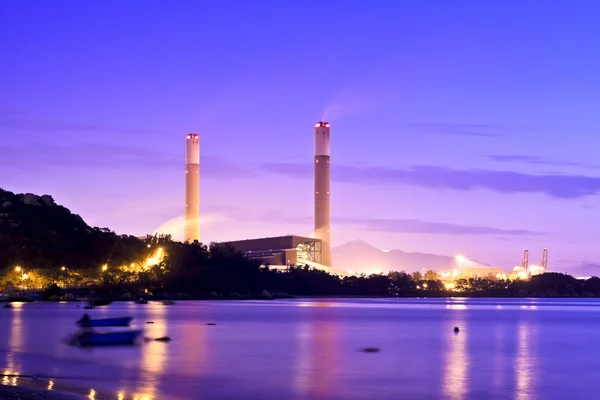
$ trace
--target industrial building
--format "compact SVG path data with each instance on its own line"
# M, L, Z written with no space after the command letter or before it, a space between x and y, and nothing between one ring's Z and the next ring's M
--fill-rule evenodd
M238 241L226 242L237 250L242 252L250 258L262 260L264 264L274 267L283 266L305 265L308 262L321 264L322 256L321 241L318 239L292 235L284 236L242 240Z
M342 277L352 275L351 273L334 269L322 263L323 253L323 244L321 240L317 238L304 237L295 235L263 238L226 242L226 244L232 245L235 249L243 253L249 258L259 260L271 269L284 271L292 267L298 267L307 266L325 271L331 274Z

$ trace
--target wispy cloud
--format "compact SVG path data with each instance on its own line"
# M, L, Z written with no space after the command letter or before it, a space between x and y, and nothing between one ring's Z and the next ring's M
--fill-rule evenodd
M129 134L148 134L149 130L147 129L117 126L107 124L86 122L50 119L27 114L20 114L9 112L0 112L0 128L16 131L31 132L40 132L45 134L52 133L78 133L82 134L105 133L107 132ZM159 132L154 129L153 132Z
M438 135L451 135L466 136L487 137L491 138L500 136L500 134L508 132L511 127L503 127L498 125L490 124L460 123L412 123L400 125L402 128L419 134Z
M584 197L600 193L600 177L595 177L579 175L563 175L555 174L535 175L509 171L499 171L479 169L465 170L431 166L417 166L404 169L384 167L365 167L340 166L332 168L332 179L339 182L362 184L394 184L415 186L434 189L470 190L485 189L501 193L543 193L556 198L567 199ZM298 177L310 178L312 174L312 166L303 164L269 163L261 165L263 169L275 173Z
M568 167L578 167L594 169L600 169L600 165L592 165L578 162L566 161L552 160L536 156L522 155L489 155L485 156L490 160L497 162L506 163L513 163L511 162L539 165L557 166Z
M519 229L506 229L475 225L463 225L448 223L432 222L424 221L417 219L387 219L377 218L373 219L363 218L339 218L335 220L340 223L358 225L364 230L401 233L424 234L463 235L494 235L498 234L507 235L532 235L540 233L527 230Z
M34 168L68 168L91 169L115 169L130 168L163 169L167 168L178 169L184 169L184 156L176 156L156 149L124 145L88 142L69 145L30 143L20 146L0 145L0 167L27 170ZM203 176L218 177L231 177L242 176L246 177L257 172L247 169L244 165L237 164L216 156L201 156L201 166ZM35 159L35 163L30 162Z
M432 222L415 219L363 218L349 217L335 217L331 220L334 224L349 225L356 225L360 230L400 233L423 234L458 235L538 235L542 233L521 229L507 229L476 225L465 225L441 222ZM271 211L262 215L258 220L265 221L273 221L284 224L310 224L313 220L312 216L284 215L275 211Z

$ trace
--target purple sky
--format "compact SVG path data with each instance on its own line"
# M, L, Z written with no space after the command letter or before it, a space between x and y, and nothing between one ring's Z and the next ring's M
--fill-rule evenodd
M187 131L201 134L201 188L202 236L206 242L293 233L309 235L312 229L312 166L314 121L324 118L331 121L333 242L337 245L359 237L381 248L467 256L507 268L517 264L525 247L536 262L544 246L550 249L551 269L599 262L600 126L600 26L597 22L600 6L597 1L561 2L515 1L414 1L410 2L320 1L287 2L281 1L125 2L116 0L43 2L0 1L0 187L17 192L47 193L92 224L138 235L153 231L183 214L184 144Z

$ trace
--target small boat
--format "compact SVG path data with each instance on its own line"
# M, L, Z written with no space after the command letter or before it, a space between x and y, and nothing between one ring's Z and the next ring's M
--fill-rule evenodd
M141 298L137 300L134 302L137 304L148 304L148 300Z
M108 318L102 319L91 319L86 313L81 319L76 322L79 326L84 327L99 327L122 326L128 326L133 318L131 317Z
M76 339L80 346L99 346L122 345L133 345L143 332L140 330L132 330L130 331L125 331L101 333L93 332L82 332L76 335Z
M13 305L10 303L6 303L4 306L4 308L13 308Z
M108 305L112 303L112 300L106 299L92 299L87 303L91 306L104 306Z

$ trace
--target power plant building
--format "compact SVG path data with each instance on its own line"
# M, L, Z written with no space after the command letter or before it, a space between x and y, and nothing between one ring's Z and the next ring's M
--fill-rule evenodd
M200 241L199 214L200 180L200 147L198 134L187 134L186 139L186 153L185 176L185 214L184 237L184 242L192 242L196 240Z
M243 253L249 258L261 260L265 265L274 266L286 266L303 265L311 263L321 263L321 243L319 239L305 237L293 235L284 236L242 240L238 241L226 242L237 250Z

